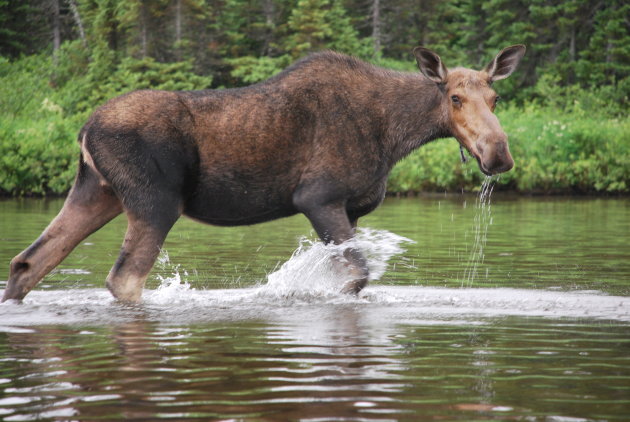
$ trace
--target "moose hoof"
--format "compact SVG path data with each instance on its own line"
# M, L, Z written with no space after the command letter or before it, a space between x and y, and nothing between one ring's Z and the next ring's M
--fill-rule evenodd
M23 300L22 299L4 298L0 301L0 303L7 305L21 305L23 304Z
M341 293L346 294L356 295L366 286L368 281L366 278L351 280L344 284L341 290Z
M118 283L114 283L109 280L106 282L106 286L116 300L122 303L129 304L134 304L141 303L142 287L129 282L125 283L120 282Z
M4 303L6 302L16 304L21 304L23 299L30 289L24 289L19 287L17 283L13 283L9 282L4 292L1 302Z

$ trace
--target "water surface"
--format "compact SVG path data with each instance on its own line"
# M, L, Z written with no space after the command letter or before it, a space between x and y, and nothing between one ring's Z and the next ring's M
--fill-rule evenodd
M472 196L434 196L411 199L389 199L374 213L361 221L360 245L369 257L375 279L357 298L336 294L336 278L327 263L328 250L315 242L309 224L300 216L252 227L220 228L200 225L184 219L177 223L150 278L142 305L126 306L114 302L102 283L115 259L124 235L125 221L121 217L87 240L21 304L0 305L0 417L6 420L236 420L259 421L298 420L496 420L567 421L628 420L630 413L630 205L629 199L508 198L495 194L483 213ZM60 200L9 200L0 202L0 280L7 280L8 260L36 238L62 205Z

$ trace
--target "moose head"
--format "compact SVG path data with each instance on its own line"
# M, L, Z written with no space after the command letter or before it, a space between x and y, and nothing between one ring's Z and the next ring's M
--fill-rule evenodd
M526 50L524 45L514 45L503 49L482 71L460 68L447 69L438 55L429 49L422 47L415 47L414 54L421 72L429 79L437 84L443 94L442 107L449 125L450 132L458 141L477 161L482 172L487 175L491 175L509 171L514 165L509 149L507 136L503 130L494 112L499 97L492 88L493 82L507 78L517 67Z

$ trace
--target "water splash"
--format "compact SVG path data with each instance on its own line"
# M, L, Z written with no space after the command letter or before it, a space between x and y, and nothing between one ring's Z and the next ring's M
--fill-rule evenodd
M166 304L170 303L174 300L180 299L187 296L186 293L194 290L190 285L186 279L189 273L183 269L183 279L180 273L180 265L171 263L169 255L167 251L163 249L157 259L156 264L157 268L163 273L170 272L171 276L163 276L158 274L157 278L160 283L156 290L152 291L149 298L150 302L157 304Z
M412 240L387 231L365 228L357 230L356 236L351 240L340 245L325 245L317 239L301 238L298 246L289 259L268 275L266 280L256 287L248 289L236 289L224 298L238 302L244 301L286 299L308 302L324 300L346 300L351 296L340 293L342 286L353 278L344 264L343 251L349 247L360 250L366 258L370 275L369 281L379 280L385 272L391 258L404 252L403 244ZM144 300L154 305L167 305L187 301L191 302L207 300L207 296L191 287L187 280L189 272L181 269L180 265L171 263L167 250L162 250L156 262L156 267L161 274L171 274L166 276L158 274L159 286L154 290L145 290Z
M473 241L468 259L462 279L461 286L471 287L478 274L479 267L483 264L485 256L484 250L487 240L488 227L492 224L491 201L491 195L498 177L496 179L491 176L487 176L483 182L475 203L475 214L473 226Z
M391 258L404 252L403 243L412 241L406 238L384 230L359 229L354 239L339 245L325 245L317 240L301 239L298 247L289 260L283 264L275 271L267 276L267 283L259 287L259 294L281 297L301 296L305 298L338 296L343 284L352 279L351 275L344 271L342 253L346 248L351 247L360 250L366 258L370 274L369 281L378 280L383 275Z

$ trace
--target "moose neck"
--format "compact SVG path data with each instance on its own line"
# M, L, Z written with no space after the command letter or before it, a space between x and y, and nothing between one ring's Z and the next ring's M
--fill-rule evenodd
M396 74L396 77L392 78L385 82L385 109L387 124L387 130L385 138L390 153L389 160L391 166L419 147L436 139L451 136L448 126L447 116L448 112L442 106L442 94L437 85L419 74Z

